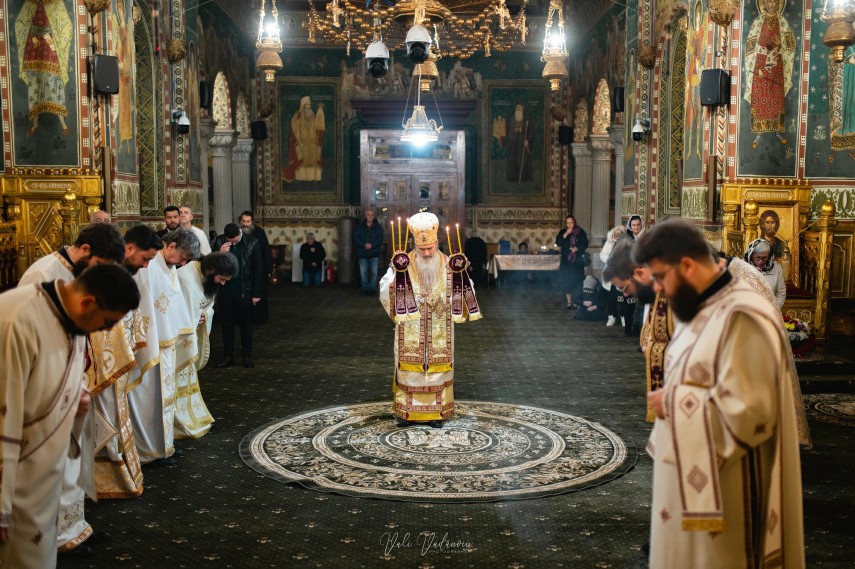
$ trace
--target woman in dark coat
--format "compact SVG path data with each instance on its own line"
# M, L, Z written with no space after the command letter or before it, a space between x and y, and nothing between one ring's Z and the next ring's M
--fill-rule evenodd
M567 309L574 309L578 306L573 302L573 298L581 302L585 266L582 260L582 255L587 249L589 242L586 232L577 224L574 216L568 215L564 222L564 228L560 230L556 238L556 244L560 249L560 264L559 271L561 286L565 293Z

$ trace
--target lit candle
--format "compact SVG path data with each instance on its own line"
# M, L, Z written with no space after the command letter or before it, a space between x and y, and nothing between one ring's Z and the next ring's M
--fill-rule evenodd
M401 236L401 219L399 215L398 220L398 240L399 246L402 239Z
M449 226L446 226L447 241L449 249L449 254L453 254L452 245L452 243L450 239L450 230Z
M391 238L392 250L396 252L395 243L394 220L390 220L391 229L390 240Z
M405 240L405 245L403 251L406 252L408 245L409 234L410 234L409 218L407 218L407 224L405 236L406 242Z
M462 252L462 245L461 241L459 228L459 224L456 224L456 230L457 234L458 246L459 251L457 252Z

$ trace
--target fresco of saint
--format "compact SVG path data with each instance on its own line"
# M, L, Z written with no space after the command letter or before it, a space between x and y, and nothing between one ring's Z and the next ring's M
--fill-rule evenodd
M783 15L786 0L757 0L759 14L750 27L746 42L745 61L746 77L744 98L751 104L751 132L756 133L751 147L757 149L762 133L773 132L781 144L787 144L784 134L785 98L794 85L792 77L796 45L795 37Z
M69 53L72 40L73 28L68 10L63 0L25 0L15 22L15 32L18 51L19 77L27 85L28 95L28 117L31 122L31 128L26 132L27 136L33 136L39 127L40 114L47 113L55 115L59 120L63 135L67 136L71 133L65 119L68 115L65 92L65 87L69 78Z

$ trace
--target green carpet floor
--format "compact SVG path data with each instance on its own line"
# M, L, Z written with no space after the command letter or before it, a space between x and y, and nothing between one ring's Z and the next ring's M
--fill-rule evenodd
M176 441L182 455L175 466L144 469L146 491L137 499L87 503L87 518L97 530L110 532L114 538L86 559L60 561L60 567L139 568L183 567L466 568L632 568L648 566L641 546L647 540L652 466L645 454L631 472L607 484L578 492L531 500L465 504L406 503L326 494L264 477L242 463L237 445L248 432L275 419L318 408L391 398L392 324L375 298L361 296L358 289L347 287L305 289L289 284L273 288L271 296L271 322L255 329L255 368L204 369L201 375L203 396L216 421L207 437L192 441ZM457 327L455 393L457 398L522 404L552 409L598 422L642 450L650 427L644 420L644 366L635 339L625 338L622 328L574 321L559 295L549 289L516 287L477 290L485 318ZM851 479L853 428L811 421L814 449L802 452L807 567L851 567L855 544L852 521L855 492ZM219 330L215 326L211 359L214 364L221 358Z

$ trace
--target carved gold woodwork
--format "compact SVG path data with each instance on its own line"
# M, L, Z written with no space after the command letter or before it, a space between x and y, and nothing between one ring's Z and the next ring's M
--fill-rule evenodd
M805 180L759 178L755 179L740 179L722 185L722 207L729 254L743 256L748 243L762 234L760 227L762 213L771 209L780 217L780 231L786 227L787 232L777 237L789 242L789 267L782 263L787 281L803 292L804 298L786 298L782 313L810 322L819 346L826 342L827 332L830 277L835 206L829 199L822 207L818 219L808 224L812 188Z
M38 174L27 172L0 176L0 188L6 221L15 227L18 275L22 274L30 264L39 258L73 242L82 226L87 225L90 212L97 209L102 197L102 181L100 175L68 175L58 172L53 174L42 172Z
M18 254L18 244L15 232L16 223L8 223L0 222L0 291L2 291L15 286L19 277L17 262Z

